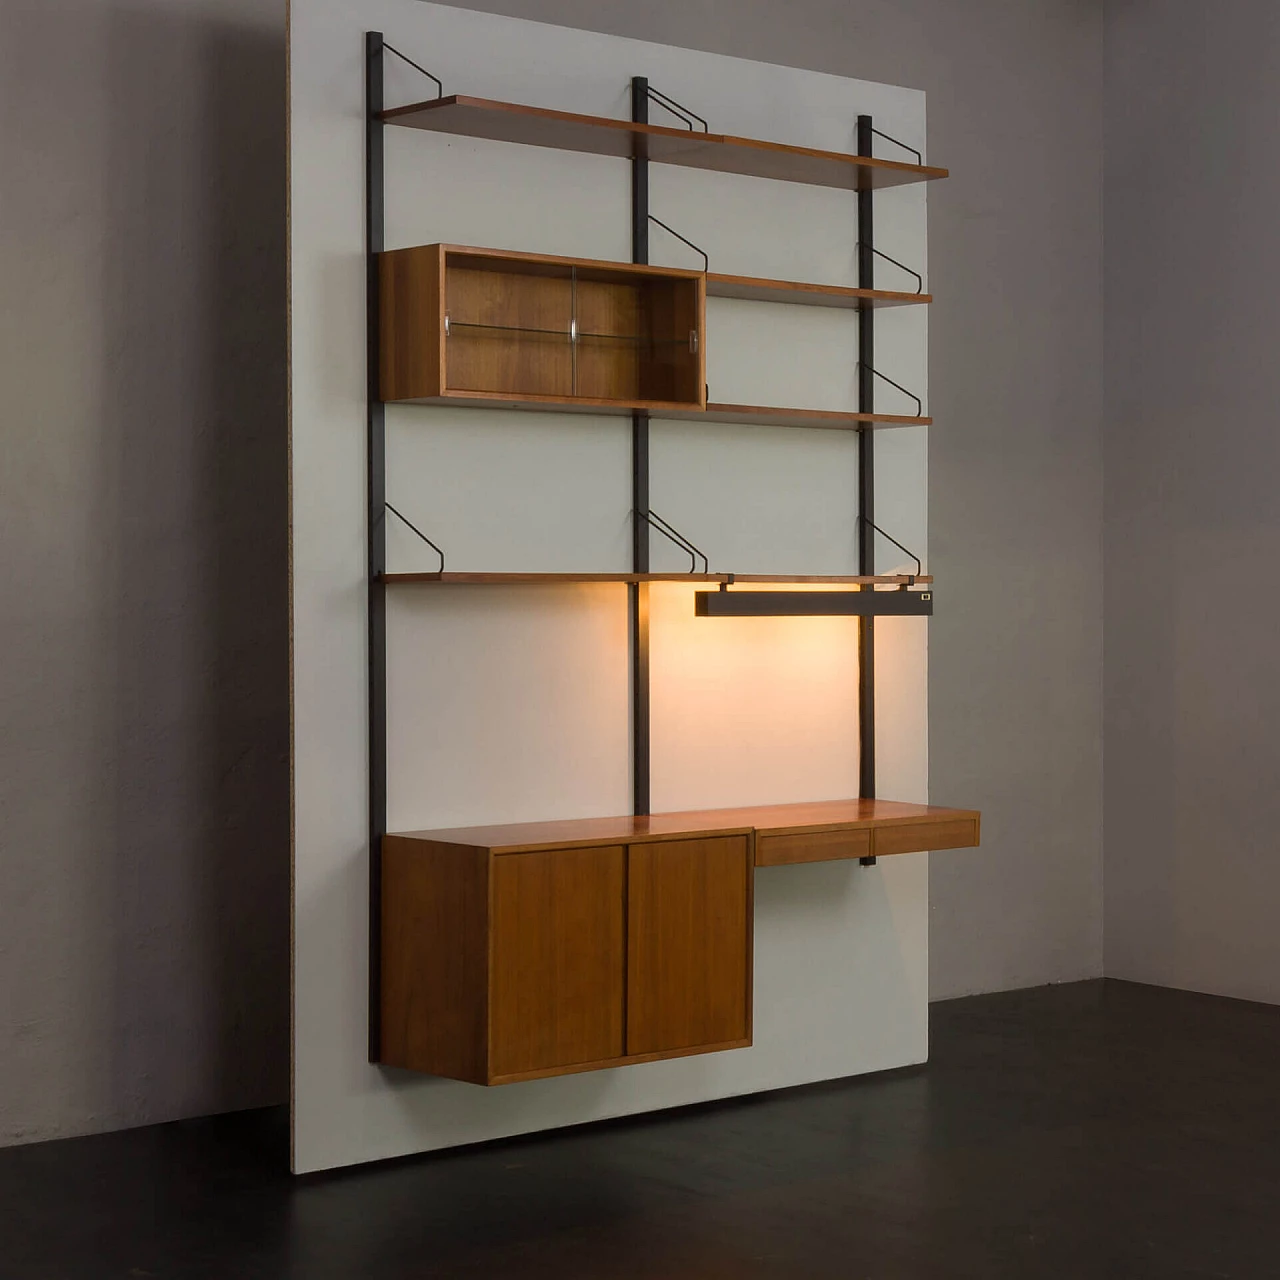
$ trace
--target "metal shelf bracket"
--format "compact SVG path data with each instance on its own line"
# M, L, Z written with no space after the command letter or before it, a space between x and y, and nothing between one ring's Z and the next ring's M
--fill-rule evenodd
M917 283L916 294L924 294L924 281L922 275L903 263L869 244L864 245L862 241L856 241L855 249L867 248L872 255L885 260L913 277ZM869 288L875 287L869 282L863 284L860 280L860 287Z
M691 110L654 88L645 81L645 91L649 99L679 119L692 131L697 131L697 125L701 125L701 132L708 133L709 129L708 122Z
M923 416L923 404L920 398L909 390L869 364L864 365L861 360L855 363L856 368L866 368L874 377L878 378L903 393L915 403L917 416Z
M438 572L443 573L445 569L445 554L442 549L387 500L384 504L386 509L394 515L416 535L434 551L439 558Z
M702 561L704 574L710 574L708 557L682 534L660 516L651 510L646 512L638 510L633 511L634 516L656 530L691 557L690 573L696 573L698 558Z
M383 41L381 46L383 51L392 54L429 79L437 86L436 101L444 97L444 87L442 82L439 78L415 61L397 49Z
M709 256L702 248L650 213L647 216L649 221L657 225L701 256L703 263L703 270L705 274L709 269Z

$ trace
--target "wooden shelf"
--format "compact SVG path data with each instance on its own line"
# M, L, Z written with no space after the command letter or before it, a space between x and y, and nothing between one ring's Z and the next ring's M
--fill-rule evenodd
M691 409L681 403L657 401L590 400L581 397L531 396L512 397L506 394L475 392L451 392L444 395L405 398L400 403L439 407L494 408L539 412L585 413L607 416L629 416L635 408L646 410L656 418L694 422L701 421L750 425L835 429L856 429L866 426L883 427L928 426L934 421L931 417L802 409L768 406L708 403L706 409Z
M783 407L715 403L709 402L704 410L665 410L654 416L683 421L704 421L753 425L837 429L856 429L866 426L895 427L932 425L932 417L787 408Z
M932 302L931 294L868 289L712 273L707 273L707 296L755 301L771 302L854 310L928 304Z
M905 837L885 842L896 852L922 851L934 848L977 846L980 817L976 811L875 799L840 799L814 802L503 825L399 833L395 838L451 846L458 851L483 849L497 856L546 850L752 834L761 839L783 836L862 830L902 830ZM964 845L923 844L946 835L964 835ZM911 835L917 836L915 850L906 848Z
M459 135L592 154L629 158L639 154L652 162L850 190L874 189L947 177L948 170L720 134L705 133L455 95L382 111L381 118L385 123Z
M681 582L693 584L721 583L824 584L904 586L911 584L928 585L933 582L932 576L882 575L769 575L714 573L540 572L511 572L448 571L440 572L384 573L378 579L386 584L455 585L557 585L580 583L600 583Z

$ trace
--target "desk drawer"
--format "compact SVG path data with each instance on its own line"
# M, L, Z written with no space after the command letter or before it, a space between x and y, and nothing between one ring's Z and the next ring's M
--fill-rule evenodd
M787 865L800 863L857 858L872 856L872 833L868 828L802 832L776 835L757 835L755 865L760 866Z
M938 822L920 822L877 828L874 833L873 849L876 856L886 856L903 853L970 847L978 845L978 824L976 819L960 819Z

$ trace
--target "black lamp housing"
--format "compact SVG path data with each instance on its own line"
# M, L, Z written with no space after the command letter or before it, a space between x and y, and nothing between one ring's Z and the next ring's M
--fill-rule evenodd
M695 593L695 614L699 617L814 616L933 616L933 594L931 589L913 590L904 588L885 591L872 589L834 592L733 590L701 591Z

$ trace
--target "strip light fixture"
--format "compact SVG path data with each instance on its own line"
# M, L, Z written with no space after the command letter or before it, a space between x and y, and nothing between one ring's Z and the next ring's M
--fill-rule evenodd
M695 592L695 616L702 617L816 616L933 616L933 593L931 589L915 590L904 588L889 590L868 589L849 591L787 591L731 590L724 587L716 591Z

